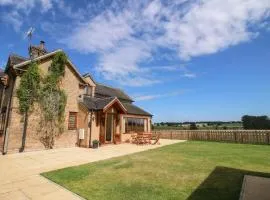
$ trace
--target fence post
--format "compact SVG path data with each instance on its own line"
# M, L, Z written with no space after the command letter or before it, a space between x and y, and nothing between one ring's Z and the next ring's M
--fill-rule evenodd
M270 145L270 137L269 139L270 135L268 131L266 135L267 137L267 144Z
M172 139L172 130L171 132L171 141Z
M234 140L236 144L237 142L236 132L234 130Z

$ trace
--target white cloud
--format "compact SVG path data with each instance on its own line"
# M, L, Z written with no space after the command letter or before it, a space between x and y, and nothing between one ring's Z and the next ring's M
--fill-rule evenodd
M159 98L171 97L174 96L182 95L186 92L184 89L183 91L171 92L172 93L158 94L152 94L142 95L138 95L134 97L135 101L144 101L151 100Z
M178 45L178 52L181 58L186 59L196 56L215 53L229 47L252 39L257 36L257 31L252 31L250 27L266 17L269 17L270 1L268 0L229 0L225 1L221 0L203 0L198 3L194 4L183 18L170 18L172 19L166 26L167 31L166 36L169 42Z
M149 68L148 67L149 71L154 70L163 71L167 72L165 71L173 71L171 72L182 70L182 66L168 65L168 66L166 65L164 66L156 66Z
M142 101L155 99L161 97L161 95L145 95L141 96L135 97L135 100L138 101Z
M119 15L115 15L111 12L108 12L96 17L89 22L81 24L74 30L73 34L62 40L62 42L67 44L71 48L87 53L92 52L98 52L110 49L118 46L118 42L130 36L132 30L127 21L126 17L128 16L124 14Z
M184 73L183 77L190 78L196 78L198 76L194 73Z
M10 9L7 11L5 11L0 14L0 20L1 20L7 24L8 24L12 25L15 31L19 32L23 24L26 20L27 16L28 17L32 10L38 6L42 13L52 9L53 5L52 3L54 0L4 0L0 0L0 7L4 7Z
M81 8L74 10L71 5L67 4L64 0L55 0L56 4L57 3L56 5L58 8L62 16L63 15L68 16L70 18L74 20L81 20L85 17L83 16L87 13L87 9L86 11L85 8ZM88 16L90 14L88 11Z
M17 32L19 31L23 23L22 24L22 19L18 12L16 11L12 11L8 13L3 13L5 14L1 15L1 19L2 21L11 25L12 25L13 29Z
M106 79L115 80L123 84L135 85L152 84L159 82L144 71L145 67L143 64L162 59L179 61L179 60L186 61L194 57L216 53L232 46L249 41L257 37L262 29L266 29L270 26L262 25L269 16L270 10L270 0L196 0L192 1L184 0L169 0L165 1L159 0L147 1L143 0L133 1L128 1L114 0L110 3L99 2L91 3L83 8L73 8L68 1L61 0L57 1L53 0L23 0L19 1L11 0L0 0L0 6L8 6L13 8L11 12L3 18L5 22L12 24L15 30L19 31L22 25L23 16L28 15L30 11L38 5L41 6L41 11L46 12L55 8L64 16L69 18L69 24L55 24L49 21L42 22L42 29L50 34L53 30L54 36L58 30L61 39L57 38L58 42L66 44L68 48L76 50L83 53L95 53L98 57L98 62L95 69L103 75ZM184 76L188 78L195 78L196 74L189 71L184 71ZM169 55L166 53L156 53L160 49L166 49L173 53Z
M137 87L156 84L158 83L161 83L161 81L153 79L152 77L147 78L147 75L146 77L142 77L138 75L129 76L121 77L116 78L115 81L117 81L122 85L132 86Z
M0 0L0 6L9 6L13 8L15 10L19 10L24 12L28 14L29 14L34 7L38 4L41 6L41 10L43 11L47 11L53 7L53 6L52 2L55 0L18 0Z
M68 37L62 40L71 48L85 53L89 53L93 52L99 54L99 63L95 68L103 74L105 78L112 80L118 80L127 84L129 79L131 83L136 83L136 79L150 80L144 73L138 73L143 69L141 63L156 59L153 52L159 48L167 48L173 50L179 55L179 59L185 60L202 55L212 54L243 42L249 41L258 36L258 25L269 16L270 4L269 0L202 0L188 2L184 0L180 1L170 1L166 3L159 0L155 0L148 3L144 1L129 1L125 4L121 4L117 0L113 7L109 7L103 12L90 19L85 23L80 23ZM189 78L195 78L196 74L187 71L183 76ZM151 85L154 81L150 79Z
M53 6L52 0L40 0L41 2L42 7L42 11L45 12L51 9Z

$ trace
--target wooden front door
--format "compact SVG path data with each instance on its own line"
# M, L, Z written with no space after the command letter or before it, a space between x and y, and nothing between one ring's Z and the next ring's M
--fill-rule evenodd
M115 130L115 115L110 113L108 113L106 117L106 126L105 137L105 141L109 143L113 141L114 132Z

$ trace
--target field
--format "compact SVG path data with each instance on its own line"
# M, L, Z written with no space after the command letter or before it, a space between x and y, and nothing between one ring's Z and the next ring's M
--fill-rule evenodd
M202 125L198 124L197 127L198 130L222 130L226 129L228 130L243 129L242 123L218 123L220 124ZM153 130L188 130L190 129L188 125L185 126L185 125L172 126L164 125L163 126L159 125L160 126L154 125L153 128Z
M215 199L224 200L238 200L244 174L270 177L270 145L264 145L232 144L224 143L191 141L189 142L176 144L148 151L79 166L62 169L42 174L44 176L87 199L92 199L96 200L105 199L117 200L121 199L142 200L161 200L186 199L190 200L203 199L211 200Z

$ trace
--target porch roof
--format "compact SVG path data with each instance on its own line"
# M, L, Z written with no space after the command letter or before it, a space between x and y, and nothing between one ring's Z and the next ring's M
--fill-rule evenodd
M111 103L113 103L113 101L117 101L120 105L125 111L125 113L129 114L145 116L154 116L141 108L131 103L125 103L120 101L115 97L102 98L88 97L84 97L83 101L81 103L86 106L89 110L94 110L94 111L107 109L105 108L109 106L110 106Z
M124 113L126 113L127 110L126 109L120 101L115 97L102 98L88 97L84 97L82 102L81 103L86 106L89 110L93 110L97 111L98 110L102 110L104 111L109 107L115 103L118 103L119 106Z
M139 107L131 103L123 103L124 106L127 110L127 114L141 115L144 116L153 116L153 115Z

